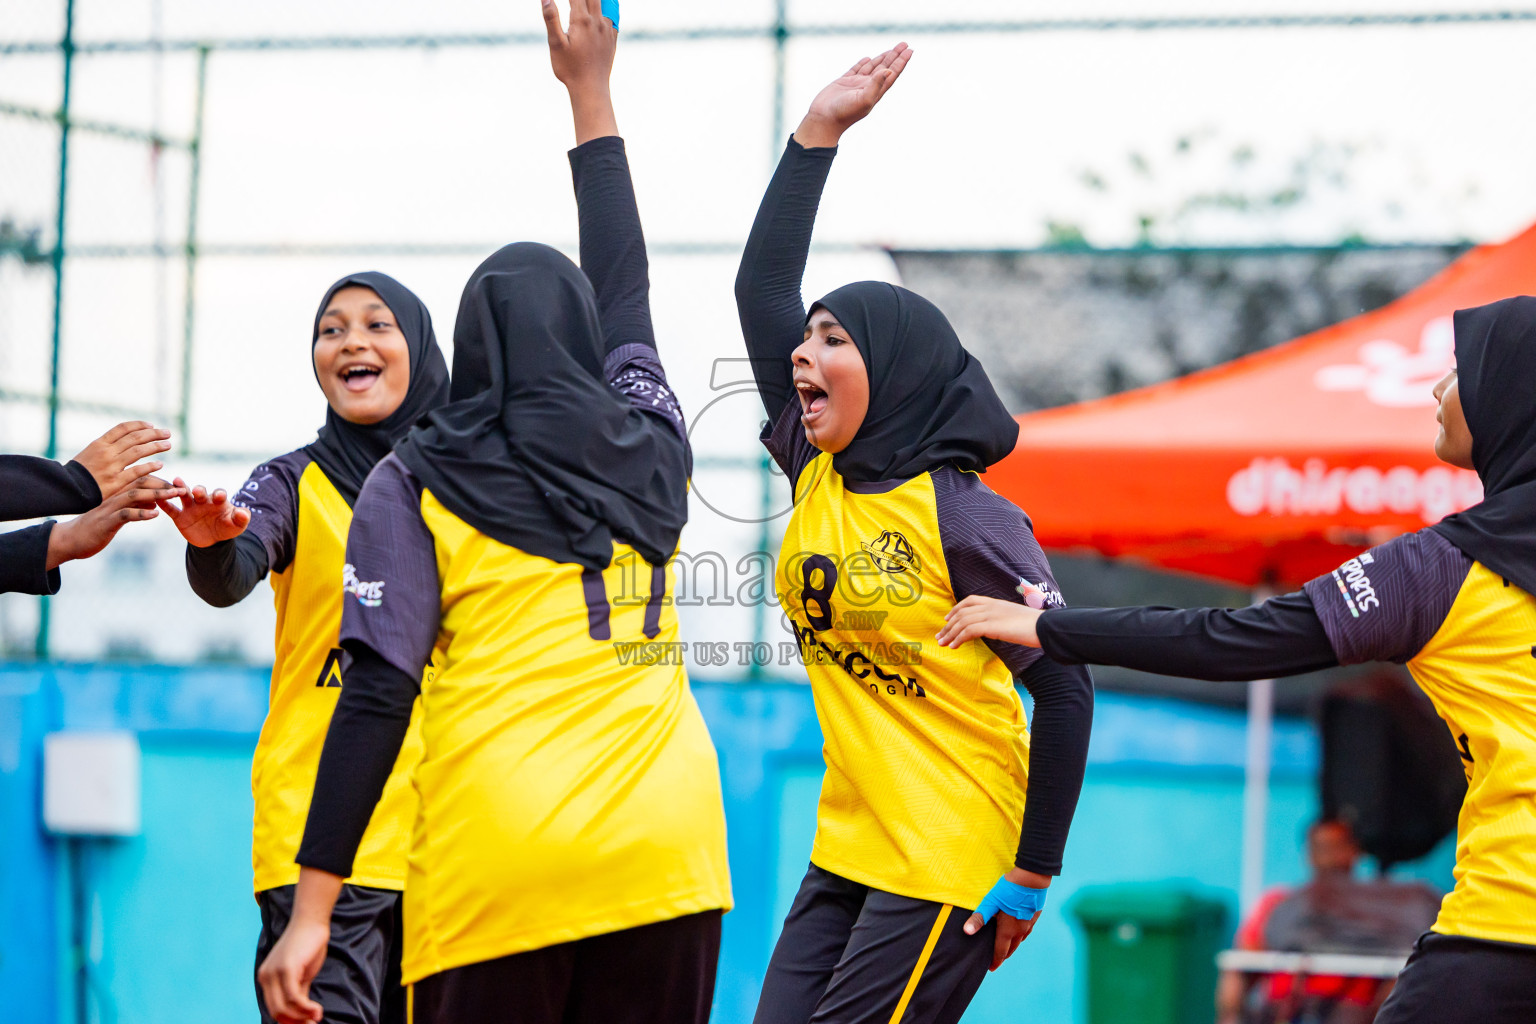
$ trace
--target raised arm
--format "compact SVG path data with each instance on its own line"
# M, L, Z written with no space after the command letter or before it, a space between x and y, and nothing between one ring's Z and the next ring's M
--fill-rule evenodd
M819 201L842 133L868 114L901 74L913 52L903 43L881 55L856 62L849 71L819 92L790 141L765 194L744 251L735 286L739 317L760 394L770 419L776 418L793 395L790 353L803 342L806 312L801 287Z
M580 232L580 265L595 289L608 354L630 343L655 348L649 301L648 260L623 140L619 136L611 100L610 79L618 34L611 21L600 14L600 1L573 0L569 29L562 29L558 9L552 0L543 6L554 72L569 92L578 146L569 153L577 201Z

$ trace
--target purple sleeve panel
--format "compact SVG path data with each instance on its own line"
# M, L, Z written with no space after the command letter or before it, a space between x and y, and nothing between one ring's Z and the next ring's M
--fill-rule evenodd
M1342 665L1376 661L1404 663L1416 656L1441 627L1472 565L1472 560L1434 531L1426 530L1401 536L1345 562L1337 570L1309 581L1304 588Z
M345 592L340 637L343 647L351 641L366 645L389 663L412 678L419 678L430 660L440 628L441 584L438 574L434 539L420 513L422 486L405 465L392 453L374 467L359 494L348 536L346 562L341 583Z
M284 572L294 557L297 530L299 480L311 460L309 455L301 449L271 460L256 467L233 498L233 504L250 510L251 518L246 533L260 540L267 553L270 572Z
M1027 581L1043 592L1048 609L1066 606L1045 555L1034 535L1028 518L1020 508L991 490L978 476L946 466L932 472L940 533L951 584L957 601L976 595L1023 603L1018 587ZM1043 656L1040 650L988 639L988 644L1016 675Z
M771 456L790 481L792 490L797 487L799 478L804 469L820 454L820 450L810 443L800 422L801 408L798 399L792 399L775 420L765 424L760 439Z
M671 425L684 443L688 441L686 424L680 404L669 384L655 349L643 343L631 342L615 349L605 358L604 371L609 384L622 394L635 408L661 418Z

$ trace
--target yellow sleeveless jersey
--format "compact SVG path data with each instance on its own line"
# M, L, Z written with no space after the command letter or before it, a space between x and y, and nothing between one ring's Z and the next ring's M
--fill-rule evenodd
M1459 815L1454 890L1444 899L1434 931L1478 939L1536 945L1536 598L1468 557L1435 532L1428 530L1398 538L1345 563L1340 569L1306 585L1341 663L1375 660L1403 661L1446 723L1466 770L1469 788Z
M1013 677L1040 656L1038 651L978 641L950 650L934 641L948 610L967 593L1009 591L1028 579L1061 603L1047 564L1020 510L988 489L977 476L947 467L881 486L844 481L828 456L805 443L793 401L766 443L795 484L795 503L778 560L776 592L807 668L823 736L826 765L811 861L836 875L898 895L972 908L1015 862L1026 795L1029 732Z
M282 569L270 574L277 617L269 710L253 757L252 788L255 805L253 836L254 887L257 892L297 882L299 869L294 859L302 839L325 735L340 692L343 666L338 637L342 610L342 567L352 510L320 468L300 450L256 469L236 500L253 512L251 526ZM357 854L350 883L399 891L405 885L407 845L417 803L407 775L420 755L419 710Z
M532 555L484 536L449 511L392 455L380 464L363 492L349 550L360 601L349 607L343 636L365 642L398 668L417 667L435 640L442 651L437 673L421 690L423 757L414 777L420 798L405 895L404 983L459 966L732 905L717 757L680 661L626 657L634 644L654 642L659 652L676 648L678 630L668 571L654 571L627 545L615 544L613 563L602 573Z

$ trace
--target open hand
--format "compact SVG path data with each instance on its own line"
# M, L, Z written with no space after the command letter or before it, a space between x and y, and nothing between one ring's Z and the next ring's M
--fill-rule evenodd
M937 635L937 641L942 646L956 648L970 640L986 638L1037 648L1041 646L1036 627L1041 611L1014 602L973 595L956 604L946 615L945 625Z
M184 495L185 489L165 482L149 474L143 474L93 509L67 522L56 524L50 532L46 560L47 569L52 570L67 561L92 557L107 546L123 526L130 522L148 520L157 517L156 505L159 501Z
M189 488L179 476L173 483L180 490L180 502L172 502L169 495L157 502L161 510L166 512L188 543L195 547L206 547L239 536L249 524L252 515L248 509L236 506L229 499L226 490L218 489L210 493L205 486L199 485Z
M914 52L904 42L873 58L865 58L857 62L843 75L822 89L813 100L794 137L801 145L810 148L836 146L843 133L854 124L866 117L899 77Z
M322 1021L324 1013L322 1005L309 996L310 986L326 958L330 936L329 922L312 921L296 917L291 920L281 936L259 968L257 977L269 1014L282 1024L303 1024Z
M149 473L153 473L164 467L159 460L134 466L139 460L171 449L170 432L144 421L135 420L119 423L83 449L73 458L88 470L97 484L104 502Z
M541 0L543 16L548 34L551 62L556 78L572 90L598 88L607 89L615 57L618 32L610 20L602 14L601 0L570 0L569 29L562 29L559 10L554 0Z

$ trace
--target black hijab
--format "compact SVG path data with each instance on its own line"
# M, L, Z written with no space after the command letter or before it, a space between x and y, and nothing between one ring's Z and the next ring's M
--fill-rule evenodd
M864 482L909 478L946 463L977 473L1006 457L1016 446L1020 428L997 396L981 364L964 349L946 317L933 303L906 289L881 282L857 282L832 291L813 306L827 309L846 329L864 359L869 379L869 411L853 441L833 458L834 467L844 478Z
M603 370L605 348L594 292L584 273L563 254L542 244L518 243L504 247L481 264L465 287L455 326L452 403L430 415L397 449L399 456L448 509L482 533L531 554L600 570L610 565L614 539L630 543L655 567L672 557L686 518L689 448L675 430L635 408L607 383Z
M435 338L428 309L413 292L386 274L376 272L364 272L343 277L328 289L316 312L311 349L317 343L320 322L336 291L355 285L373 290L391 311L407 343L409 355L409 378L407 391L398 409L379 423L367 425L350 422L328 407L325 425L319 430L317 440L305 448L350 506L354 504L365 479L377 462L384 458L419 418L449 401L448 367Z
M1521 296L1454 313L1454 322L1459 396L1472 439L1472 460L1486 492L1484 500L1468 510L1447 517L1433 528L1463 552L1528 592L1536 595L1536 297Z

